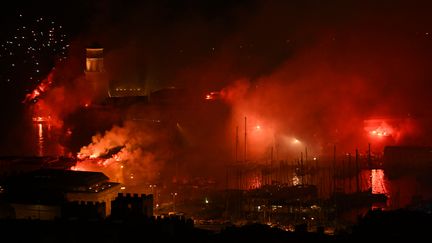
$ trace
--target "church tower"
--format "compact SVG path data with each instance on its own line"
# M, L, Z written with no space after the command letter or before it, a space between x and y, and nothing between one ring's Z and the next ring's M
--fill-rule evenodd
M86 48L86 58L85 73L85 77L88 83L89 83L89 87L95 100L93 101L99 102L108 97L109 88L109 84L106 73L104 69L104 60L103 53L104 49L100 45L94 44L90 47Z

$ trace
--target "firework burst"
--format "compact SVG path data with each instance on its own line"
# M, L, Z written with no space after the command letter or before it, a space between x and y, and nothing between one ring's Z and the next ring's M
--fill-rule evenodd
M24 86L33 87L39 84L47 75L57 62L65 60L67 56L68 42L63 26L58 23L53 19L43 17L33 18L18 14L15 19L9 22L14 23L13 28L4 37L0 42L0 80L3 82L29 82Z

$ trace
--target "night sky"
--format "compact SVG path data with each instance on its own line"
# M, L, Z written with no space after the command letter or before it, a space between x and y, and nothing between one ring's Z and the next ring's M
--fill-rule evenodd
M48 21L55 21L55 26L61 26L67 44L84 45L95 42L100 43L117 58L129 58L135 72L154 77L159 82L190 82L189 79L204 79L205 84L215 82L219 84L209 84L218 88L222 88L233 79L244 77L255 80L270 74L282 64L290 61L314 48L330 51L328 61L332 65L341 65L341 71L353 71L368 75L374 75L378 66L385 68L384 72L393 72L396 79L408 78L420 75L426 77L430 52L430 29L429 4L425 1L334 1L327 3L318 1L129 1L125 4L121 1L67 1L61 4L56 1L45 1L29 3L21 3L17 1L2 9L1 19L2 29L1 38L3 42L11 38L16 28L27 25L33 25L37 31L44 28L49 24L34 25L35 20L42 17ZM54 60L43 60L46 65L40 75L42 78L54 64ZM53 59L56 54L51 50L44 50L39 54L48 59ZM219 71L208 77L207 73L198 74L193 68L212 72L216 65ZM20 65L16 64L16 74L22 79L26 77ZM13 72L3 67L3 72L9 73L6 77L2 75L2 85ZM16 85L26 88L27 80L16 80ZM72 45L68 51L70 56L78 55ZM405 66L407 70L399 70L398 65ZM409 91L413 93L425 90L421 86L419 90ZM392 84L400 84L399 80L391 80ZM420 86L428 82L421 80Z
M36 221L30 222L34 234L46 240L74 236L78 238L91 231L100 238L91 209L102 209L117 192L128 194L106 209L117 207L117 213L126 217L106 218L120 231L102 235L122 239L129 228L138 233L133 224L144 218L134 205L145 196L145 211L160 215L163 223L150 227L158 238L169 228L169 238L191 234L189 221L178 232L165 222L167 218L192 216L193 222L209 228L221 226L221 234L206 234L201 230L198 237L216 240L228 235L237 239L236 226L253 223L251 231L259 221L270 227L266 232L280 239L277 228L287 231L300 229L300 234L285 232L291 236L306 236L304 230L313 228L343 238L321 238L326 239L368 238L357 225L351 231L348 221L358 219L368 209L385 223L398 220L392 216L387 222L382 214L403 208L414 213L427 212L430 217L432 139L432 0L91 0L3 1L0 11L0 161L3 165L0 189L0 217L30 218L45 217L58 217L57 199L44 209L44 200L25 202L41 195L36 187L26 185L13 187L22 178L13 176L35 169L62 168L66 170L101 172L113 183L84 184L64 193L66 201L81 198L86 204L60 204L62 216L88 228L79 231L34 228ZM417 233L422 217L411 225L415 217L404 217L402 226L373 227L372 233L380 232L382 238L402 235L393 231L395 227L402 229L408 238ZM367 215L358 225L365 226L373 219ZM29 188L28 193L15 193L15 188ZM52 192L70 188L54 185ZM323 234L314 232L313 239L320 239ZM98 198L97 204L89 203Z
M431 108L430 95L432 72L432 21L431 14L432 4L427 1L194 1L163 1L35 1L31 3L12 2L0 10L1 25L0 42L10 49L1 50L0 84L2 111L2 144L9 144L15 140L24 124L21 114L24 107L21 100L55 67L63 72L66 80L72 80L82 74L84 59L84 47L96 42L105 47L105 64L112 80L123 82L148 82L153 90L171 86L194 90L198 94L208 91L230 89L240 83L247 83L247 91L245 95L232 101L233 113L242 119L239 109L255 108L255 113L272 118L282 130L289 125L292 132L301 132L310 138L331 136L331 132L304 132L314 130L327 130L333 126L343 129L346 123L372 116L429 117ZM43 34L34 42L30 29ZM47 36L52 27L55 31L51 41ZM13 38L17 35L24 37L21 44ZM36 48L27 54L28 47ZM45 46L49 40L52 46Z

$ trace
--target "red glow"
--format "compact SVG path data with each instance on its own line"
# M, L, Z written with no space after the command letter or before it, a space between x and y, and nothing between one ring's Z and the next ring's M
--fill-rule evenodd
M147 128L142 127L140 123L132 122L126 122L123 127L114 126L111 130L107 131L103 134L98 134L92 137L92 141L89 145L82 147L77 156L79 160L76 167L82 170L99 171L104 173L114 181L129 185L149 181L154 179L158 175L158 171L165 155L157 152L149 151L147 147L154 142L152 135Z
M25 100L24 98L23 103L35 102L39 97L47 91L52 84L53 82L54 71L51 71L47 77L43 80L39 84L33 91L26 95Z
M373 194L388 194L388 192L387 188L385 184L385 179L384 170L372 170L371 178L372 186L371 184Z
M419 131L416 125L411 118L381 118L379 119L369 119L364 121L364 129L366 132L368 137L377 141L378 142L383 142L388 143L390 142L395 143L399 143L403 142L405 138L416 135Z
M207 94L206 93L205 99L208 100L215 100L220 98L220 92L214 91L212 92L211 92Z
M75 166L71 167L71 170L86 171L99 171L104 173L110 177L114 181L120 182L124 183L124 178L122 170L124 166L120 164L122 162L118 156L119 155L113 155L113 157L106 159L102 159L92 155L85 159L79 160Z
M36 116L32 118L33 122L39 123L50 122L51 120L51 116Z
M392 135L392 129L389 127L383 127L381 126L369 132L370 135L372 136L383 137L387 137Z
M261 185L261 181L259 177L255 177L251 178L249 186L249 189L255 189L260 188L262 184Z

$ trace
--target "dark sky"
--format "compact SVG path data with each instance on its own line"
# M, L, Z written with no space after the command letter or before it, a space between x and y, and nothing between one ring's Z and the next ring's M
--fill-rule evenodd
M45 16L53 19L62 24L70 42L80 46L97 41L109 51L113 51L113 59L122 62L121 58L128 59L138 75L147 76L160 82L186 82L187 79L198 78L196 74L190 74L190 70L198 66L206 68L224 63L219 79L231 79L237 76L246 76L254 79L272 72L274 68L306 49L320 44L328 39L337 39L337 59L344 61L344 55L350 52L349 48L365 48L361 52L371 52L372 60L378 55L387 55L379 52L386 48L394 55L402 45L417 45L416 52L422 54L430 51L428 40L431 22L428 11L430 4L426 1L220 1L216 0L204 1L193 0L179 1L166 0L158 1L79 1L52 1L14 2L6 8L2 8L1 23L5 30L15 28L18 13L22 13L29 22L34 18ZM108 64L123 69L117 62L108 60ZM8 32L2 30L1 36L7 39ZM71 48L71 55L80 55Z
M97 42L105 46L105 63L112 80L139 82L148 82L153 89L173 86L194 89L198 92L223 89L241 78L256 86L265 87L270 95L263 98L268 107L282 102L287 94L302 109L288 115L310 120L317 115L322 123L324 116L337 116L339 107L349 114L359 114L364 117L379 114L405 115L409 114L428 115L431 105L429 98L432 74L432 20L430 12L432 5L429 1L348 1L344 0L328 1L311 0L285 1L200 1L196 0L180 1L173 0L151 1L35 1L31 3L15 1L0 10L0 22L3 30L0 35L2 43L8 39L15 28L24 22L30 24L40 17L52 19L61 24L69 42L68 59L63 70L73 70L76 76L80 75L83 56L83 48L93 42ZM17 77L12 83L1 80L2 112L14 114L23 109L21 102L25 93L36 84L23 78L27 71L17 66L13 70L2 64L2 69ZM38 75L43 78L56 62L50 59L51 52L44 51L45 61ZM2 126L14 123L10 120L3 119ZM281 92L275 96L274 87L280 87ZM21 12L25 16L23 21L17 17ZM251 97L263 97L252 92ZM311 128L317 122L312 119ZM268 113L276 116L277 111ZM268 101L267 97L277 97Z

